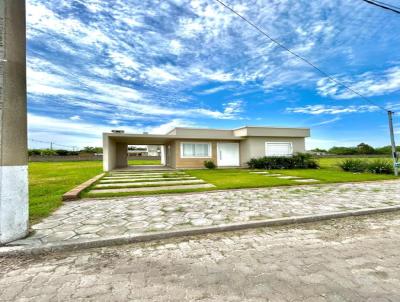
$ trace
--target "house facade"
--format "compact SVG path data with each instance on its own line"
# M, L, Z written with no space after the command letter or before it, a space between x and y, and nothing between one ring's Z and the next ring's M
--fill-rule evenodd
M103 162L104 170L108 171L118 168L124 168L128 166L127 159L127 151L128 145L146 145L161 146L161 153L162 165L174 168L203 168L205 160L212 160L219 167L246 167L246 163L252 158L267 156L288 156L305 151L305 138L310 136L310 128L304 128L252 127L251 125L231 130L213 129L181 128L175 128L164 135L150 134L103 133Z

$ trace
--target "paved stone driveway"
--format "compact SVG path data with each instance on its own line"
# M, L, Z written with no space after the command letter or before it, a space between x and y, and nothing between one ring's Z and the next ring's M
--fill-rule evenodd
M322 214L366 208L386 207L392 205L400 205L400 181L382 181L380 182L334 184L268 188L252 190L248 189L217 192L172 195L161 195L153 197L135 197L100 199L88 199L66 203L50 217L32 227L37 232L27 239L16 242L14 244L36 244L88 238L104 238L117 235L138 234L154 231L163 231L250 221L317 214Z
M55 254L33 258L16 258L0 259L0 301L210 301L341 301L400 301L400 213L351 218L327 222L301 225L294 227L273 227L232 233L216 234L182 240L171 240L161 243L141 244L89 250L64 254Z

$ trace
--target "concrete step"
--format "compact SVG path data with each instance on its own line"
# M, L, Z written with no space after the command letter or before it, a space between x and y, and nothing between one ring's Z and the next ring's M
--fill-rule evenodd
M302 177L294 176L286 175L284 176L279 176L276 178L283 179L299 179Z
M135 178L159 178L163 177L167 178L172 177L178 177L185 176L188 174L161 174L157 175L112 175L104 177L104 179L110 179L110 178L114 179L118 179Z
M191 189L210 188L215 187L214 185L210 184L193 184L189 185L165 186L152 187L132 188L110 189L98 189L90 191L89 193L95 195L95 194L110 193L119 193L140 192L152 192L161 191L182 190Z
M116 183L131 182L156 181L167 181L182 180L186 180L195 179L197 178L192 176L188 176L186 177L178 177L174 178L170 177L164 178L163 177L159 178L137 178L117 179L110 179L100 180L99 183Z
M308 183L317 182L320 180L312 179L295 179L292 181L294 181L302 183Z
M148 182L141 182L121 183L101 184L95 185L94 188L98 188L117 187L137 187L146 186L146 187L153 186L167 185L166 186L172 185L189 184L193 184L204 183L204 181L202 180L197 179L195 180L188 180L168 181Z
M148 172L142 171L144 172L128 172L124 173L118 172L111 172L108 174L113 175L145 175L162 174L185 174L185 172L181 171L164 171L152 172Z

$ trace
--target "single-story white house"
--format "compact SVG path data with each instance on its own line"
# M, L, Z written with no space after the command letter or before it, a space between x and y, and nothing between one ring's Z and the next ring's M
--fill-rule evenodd
M231 130L213 129L185 128L178 127L165 134L129 134L122 131L116 131L109 133L103 133L103 165L104 171L110 171L117 168L124 168L128 166L127 155L127 145L161 145L161 160L163 165L173 168L204 168L204 161L211 160L219 167L245 167L247 162L252 158L256 158L264 156L288 156L300 152L305 152L305 138L310 136L310 128L302 128L258 127L247 126Z

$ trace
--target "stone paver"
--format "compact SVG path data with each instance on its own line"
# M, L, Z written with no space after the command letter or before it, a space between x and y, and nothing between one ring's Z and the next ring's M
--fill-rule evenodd
M36 232L27 239L14 242L14 244L38 244L50 242L58 242L61 234L69 238L64 241L71 241L93 235L103 238L113 235L143 234L151 231L176 230L188 229L202 225L220 225L262 220L351 211L359 209L384 207L396 205L400 205L400 180L374 182L333 184L325 185L305 185L295 186L194 193L184 194L98 199L86 199L66 203L49 217L32 227ZM99 227L77 233L76 229L88 224ZM138 221L137 227L131 229L127 224ZM76 236L70 237L71 231L76 232ZM66 235L62 233L68 231Z
M393 213L368 217L350 218L327 222L286 227L258 229L232 233L215 234L181 240L172 240L156 243L140 244L24 258L0 258L0 301L169 301L236 301L240 302L289 301L297 302L316 301L328 302L339 301L400 301L400 256L400 214Z
M204 181L191 181L189 182L178 182L177 185L170 185L170 182L166 182L165 184L160 184L160 186L155 186L153 183L152 186L145 186L133 188L127 186L123 188L119 189L105 189L101 188L97 189L96 188L90 191L90 194L114 193L138 192L160 191L179 190L192 189L211 188L215 186L211 184L204 183ZM146 184L149 185L150 183Z
M295 182L304 183L320 182L318 181L320 180L313 179L294 179Z
M149 185L158 186L164 185L181 184L189 184L204 183L204 180L195 179L193 180L187 180L157 181L132 182L128 183L124 182L124 183L100 184L93 186L96 188L119 187L130 187L137 186L137 187Z
M163 181L176 180L183 180L196 179L196 177L187 176L183 176L181 177L173 177L163 178L165 177L159 178L136 178L116 179L110 179L100 180L99 183L116 183L131 182L150 181L160 181L165 180Z

